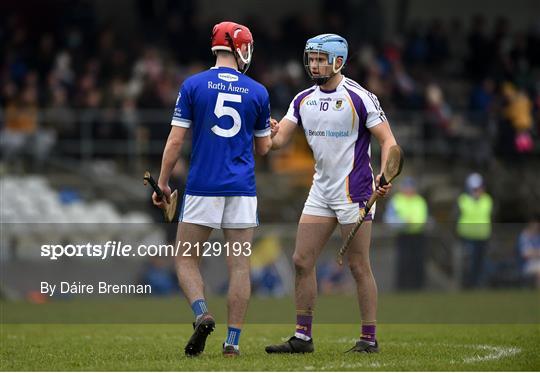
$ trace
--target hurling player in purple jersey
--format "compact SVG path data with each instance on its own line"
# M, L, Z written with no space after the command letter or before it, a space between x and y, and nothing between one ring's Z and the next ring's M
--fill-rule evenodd
M397 144L388 122L376 96L342 74L341 70L347 60L348 44L343 37L333 34L323 34L308 40L304 52L304 64L315 85L301 92L294 98L286 115L279 123L272 119L272 149L277 149L288 143L294 131L300 128L305 134L315 159L315 172L312 186L306 201L299 223L293 260L295 267L296 330L294 336L284 343L265 347L268 353L313 353L312 323L317 287L315 266L317 259L338 224L344 239L348 236L371 194L376 193L383 198L389 191L392 184L379 188L380 173L375 179L371 167L371 135L376 138L381 148L381 164L385 164L391 146ZM350 352L379 352L376 337L377 288L370 264L369 253L374 207L356 234L347 254L349 267L356 283L362 325L357 342Z

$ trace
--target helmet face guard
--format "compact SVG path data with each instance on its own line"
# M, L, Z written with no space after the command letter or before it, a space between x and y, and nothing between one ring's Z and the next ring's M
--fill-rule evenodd
M338 68L336 68L336 64L337 58L334 59L331 65L328 62L328 55L326 52L318 50L304 50L304 67L309 77L313 80L316 85L324 85L332 77L336 74L343 68L343 64ZM331 72L326 75L321 75L321 69L327 67L332 66ZM315 75L313 74L312 69L313 64L317 67L316 69L318 73ZM320 57L324 57L326 61L325 65L320 63ZM312 63L310 60L310 58L316 60Z
M348 45L346 40L341 36L334 34L322 34L308 40L304 50L304 66L308 75L317 85L323 85L332 77L340 71L344 67L348 53ZM316 60L318 74L314 75L311 68L310 56ZM326 66L332 66L331 70L327 75L321 76L321 68ZM325 65L318 65L320 64L319 60L321 55L326 56L327 64ZM338 57L342 58L342 66L336 67Z

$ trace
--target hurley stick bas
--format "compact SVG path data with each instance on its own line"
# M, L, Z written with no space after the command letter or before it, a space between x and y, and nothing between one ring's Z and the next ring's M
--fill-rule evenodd
M384 186L393 181L401 172L403 164L403 153L401 149L398 145L394 145L389 149L389 153L386 164L385 164L383 173L381 177L379 186ZM369 213L370 209L374 205L378 198L377 192L376 194L375 190L366 204L365 208L360 210L358 219L354 227L347 237L344 243L337 253L337 261L339 265L343 265L343 257L358 230L362 224L365 218Z
M165 203L165 207L163 208L164 218L166 222L172 222L176 213L177 205L177 196L178 194L176 189L171 195L170 198L170 203L167 203L164 195L162 190L157 184L151 175L149 171L146 171L144 175L144 185L150 184L153 189L156 193L158 197Z

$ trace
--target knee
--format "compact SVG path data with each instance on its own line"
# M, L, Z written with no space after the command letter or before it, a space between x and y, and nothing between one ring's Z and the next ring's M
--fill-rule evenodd
M371 273L371 268L369 262L365 261L361 260L363 261L355 261L349 262L349 267L352 275L355 280L358 281L366 276L369 276Z
M293 261L295 269L297 275L304 275L308 273L313 270L314 264L311 260L305 256L301 255L295 253L293 256Z
M176 270L180 270L188 268L197 267L199 266L199 262L197 258L195 257L185 256L179 255L174 257L174 263Z
M240 257L233 257L228 258L228 268L229 276L233 276L238 278L249 279L251 270L250 266L250 262L248 257L238 256Z

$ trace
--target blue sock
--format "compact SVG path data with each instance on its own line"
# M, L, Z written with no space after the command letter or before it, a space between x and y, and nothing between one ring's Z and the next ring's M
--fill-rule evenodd
M203 299L199 299L194 301L191 305L191 307L196 318L198 318L205 313L209 312L208 311L207 305L205 300Z
M231 345L238 346L241 332L241 329L236 328L232 327L228 327L227 337L225 342L227 345Z

